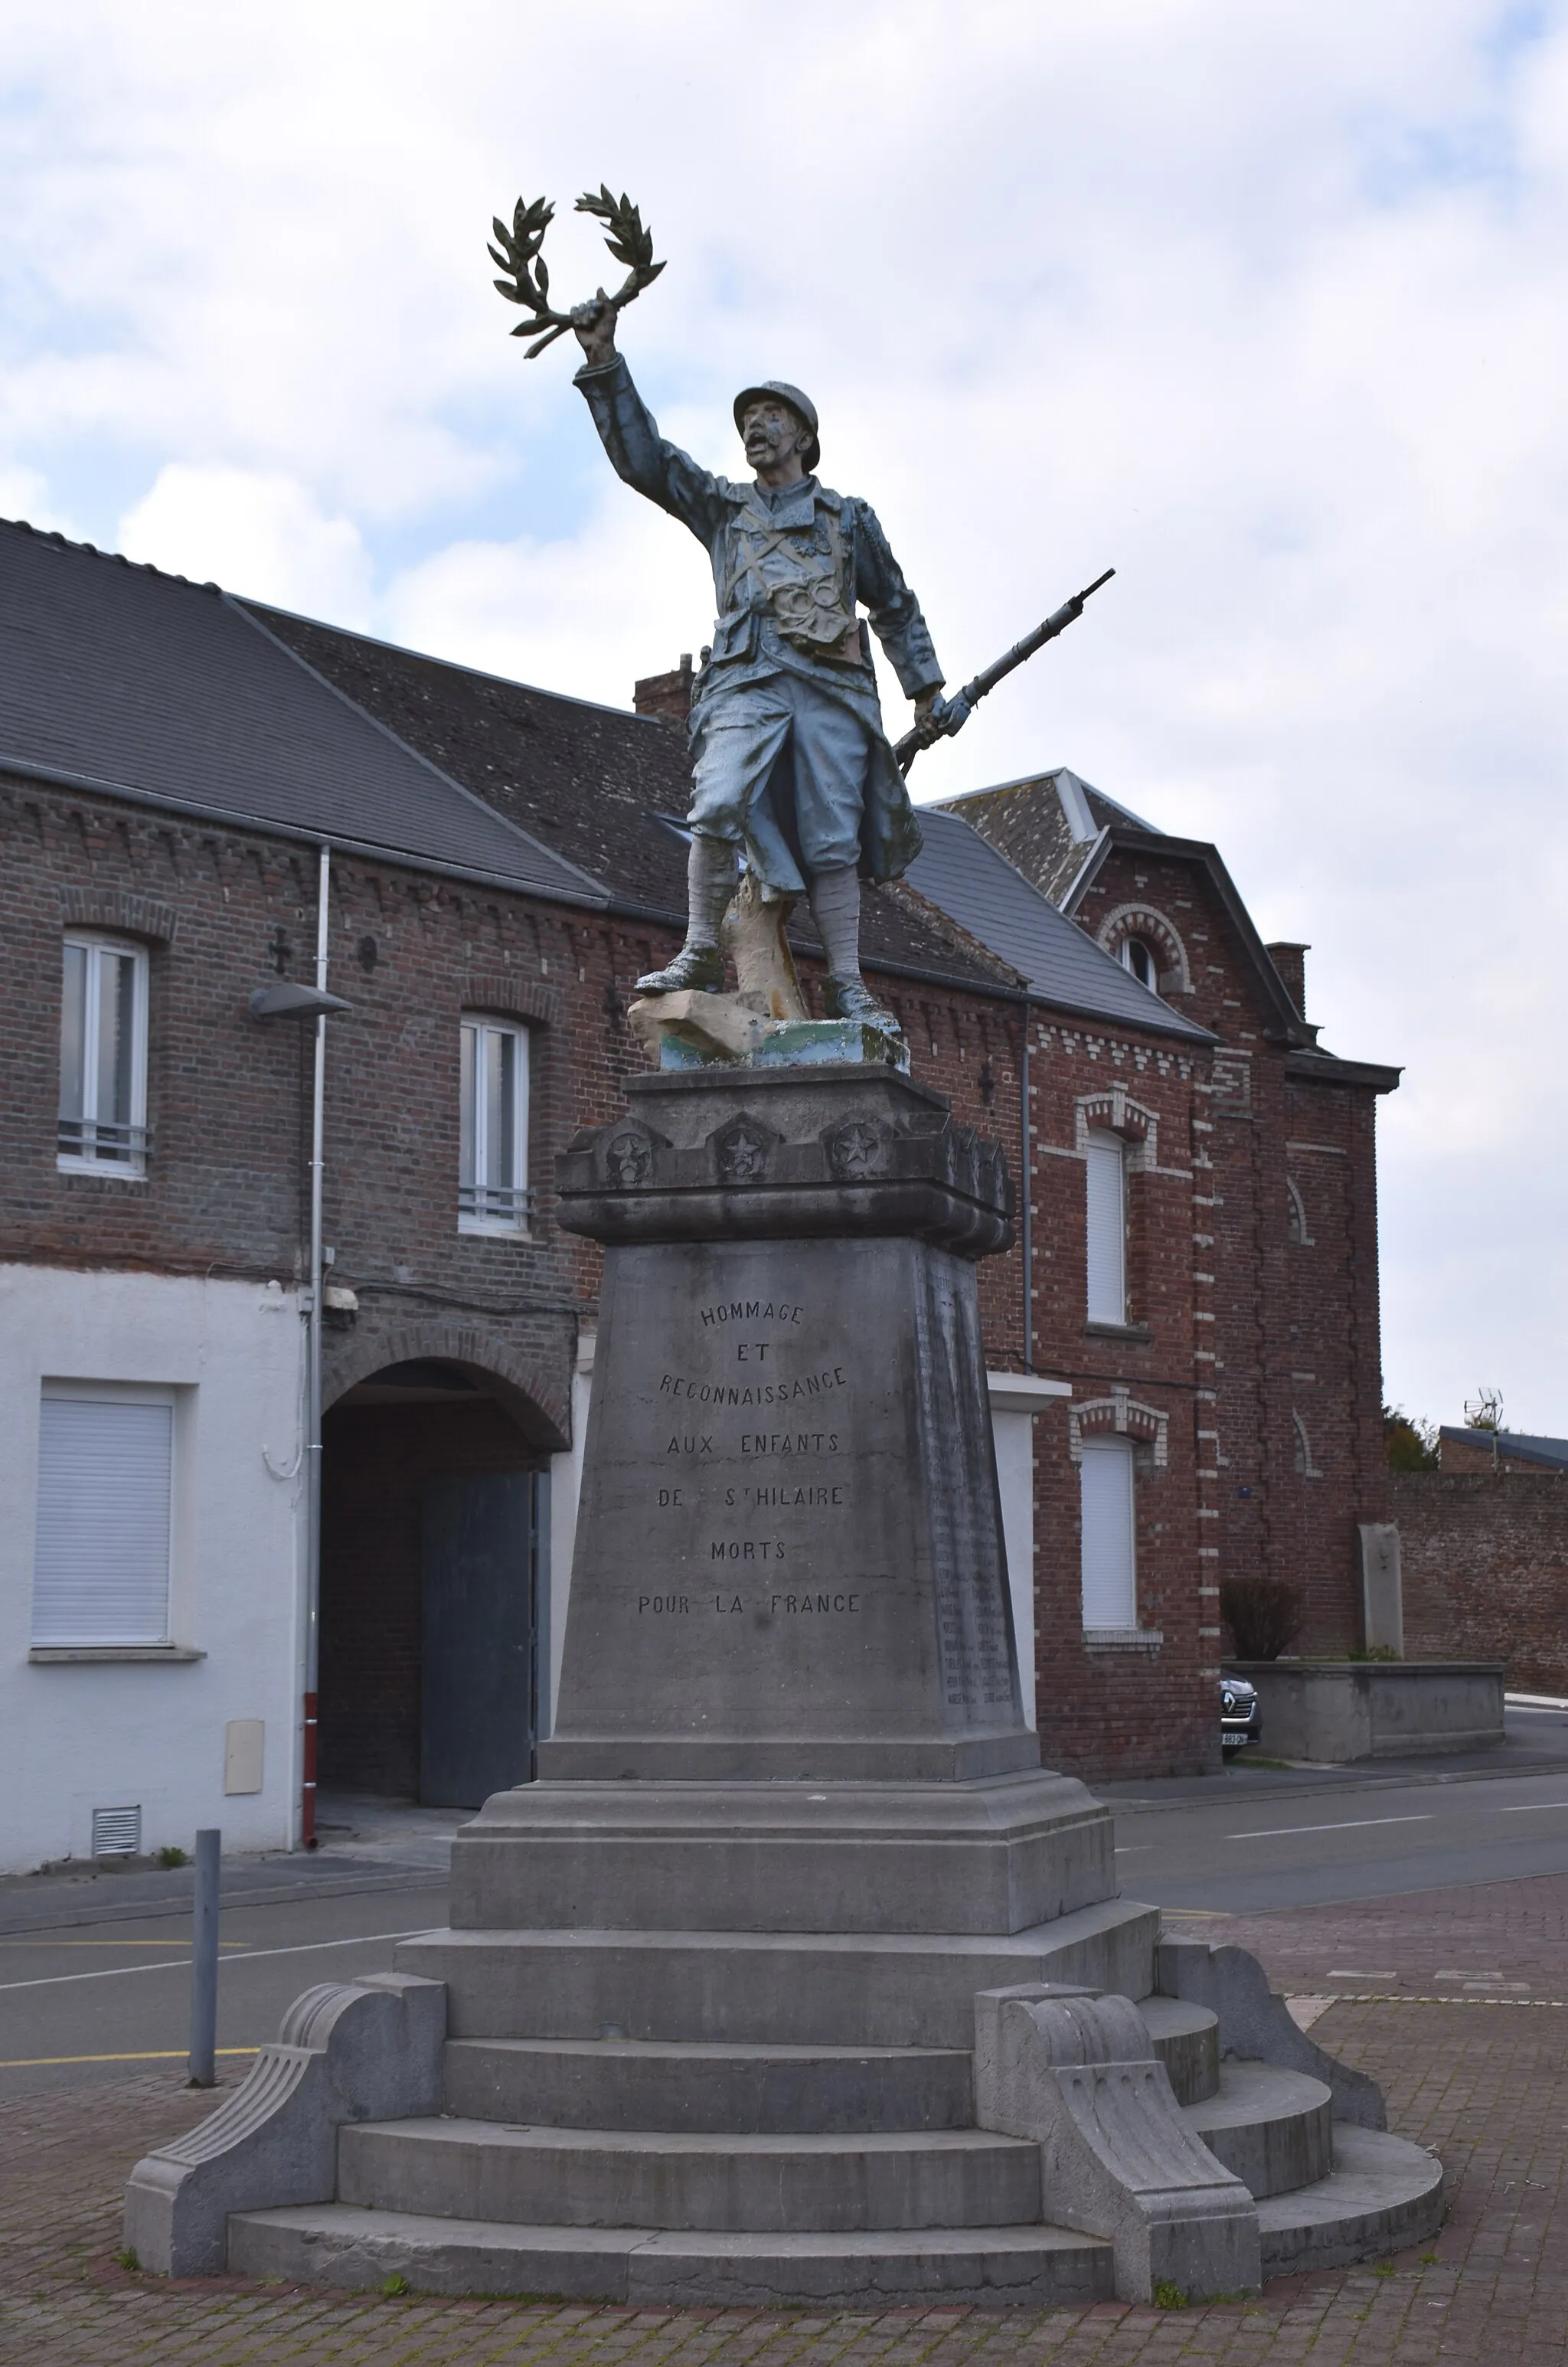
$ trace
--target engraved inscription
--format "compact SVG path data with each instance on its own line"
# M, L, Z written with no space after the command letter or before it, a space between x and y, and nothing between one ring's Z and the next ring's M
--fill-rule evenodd
M844 1367L837 1365L827 1370L773 1383L731 1384L698 1380L665 1372L659 1382L660 1394L700 1403L742 1407L784 1404L848 1387Z
M840 1507L846 1501L845 1486L823 1484L809 1486L744 1487L739 1491L730 1487L725 1492L726 1506L735 1506L739 1501L755 1509L817 1508Z
M738 1300L715 1304L699 1309L701 1321L705 1328L724 1325L731 1321L799 1323L805 1311L800 1305L760 1299Z

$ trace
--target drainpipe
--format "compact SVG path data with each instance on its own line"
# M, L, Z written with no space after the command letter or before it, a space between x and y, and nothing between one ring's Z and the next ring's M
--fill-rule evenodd
M1030 1036L1032 1007L1026 999L1023 1008L1021 1078L1021 1252L1023 1310L1023 1368L1026 1373L1033 1373L1032 1331L1032 1193L1030 1102Z
M317 1847L316 1819L321 1497L321 1375L323 1243L322 1204L327 1010L320 1008L314 1018L308 1303L306 1436L307 1521L300 1842L307 1851ZM331 849L324 842L320 850L315 983L318 995L327 992Z
M314 1023L309 1263L303 1297L306 1324L306 1399L301 1459L305 1470L307 1514L301 1789L299 1835L301 1846L311 1850L318 1844L315 1828L321 1537L322 1280L334 1254L322 1246L322 1207L326 1023L328 1014L348 1013L354 1006L327 991L330 906L331 849L324 842L320 848L315 985L281 979L250 994L250 1016L262 1023L284 1018Z

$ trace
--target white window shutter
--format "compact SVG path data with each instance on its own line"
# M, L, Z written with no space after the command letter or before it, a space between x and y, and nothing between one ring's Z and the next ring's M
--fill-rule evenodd
M1088 1315L1089 1320L1122 1324L1125 1322L1125 1192L1123 1147L1119 1137L1100 1131L1089 1131L1086 1156Z
M38 1646L158 1645L168 1642L174 1406L170 1403L45 1396L41 1403L32 1641Z
M1086 1629L1131 1631L1137 1627L1133 1455L1130 1445L1122 1440L1085 1440L1081 1463L1081 1557L1083 1624Z

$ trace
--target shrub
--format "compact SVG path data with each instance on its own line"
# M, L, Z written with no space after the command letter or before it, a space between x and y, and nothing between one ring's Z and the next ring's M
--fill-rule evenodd
M1305 1599L1303 1591L1285 1582L1256 1576L1232 1578L1222 1581L1220 1595L1221 1614L1230 1629L1238 1659L1273 1661L1296 1639L1305 1622Z

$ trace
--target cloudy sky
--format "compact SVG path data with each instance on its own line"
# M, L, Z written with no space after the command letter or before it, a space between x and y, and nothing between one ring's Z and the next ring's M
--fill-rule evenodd
M1332 1049L1406 1066L1381 1122L1385 1363L1391 1396L1442 1421L1483 1382L1502 1387L1511 1426L1568 1434L1562 1224L1568 573L1568 0L862 0L741 10L709 0L601 0L590 10L513 0L0 0L0 509L182 572L532 681L611 701L707 637L710 593L698 547L610 479L559 347L529 364L491 286L486 225L522 191L563 203L548 242L557 289L584 294L609 267L570 198L605 177L639 198L670 268L626 318L622 341L665 428L712 465L735 466L728 397L746 377L783 375L810 389L824 416L824 476L875 502L958 678L1109 563L1121 572L1087 619L919 769L919 793L942 796L1063 761L1161 827L1218 841L1265 936L1308 939L1309 1010Z

